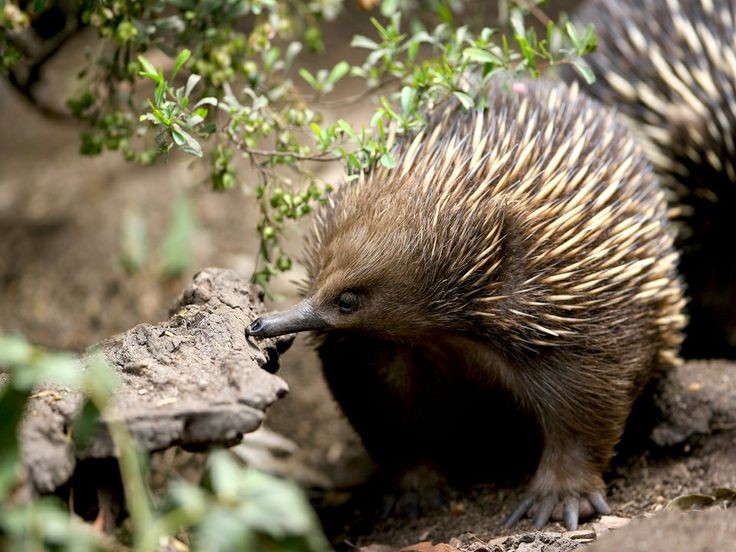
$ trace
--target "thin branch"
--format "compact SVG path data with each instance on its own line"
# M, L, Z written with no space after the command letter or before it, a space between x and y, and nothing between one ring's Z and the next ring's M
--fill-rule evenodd
M380 90L392 84L400 82L400 78L394 77L380 83L374 87L365 90L357 94L344 98L328 101L321 100L319 96L314 96L308 100L325 108L330 109L350 106L369 98Z
M28 69L28 75L24 82L21 82L16 73L11 69L8 73L8 80L20 95L37 110L46 116L52 118L69 120L74 118L68 112L61 111L56 108L39 101L33 93L33 87L40 80L43 67L71 38L75 36L82 30L82 26L77 26L62 37L38 59L33 61L31 65ZM28 51L15 41L11 40L13 46L26 52Z
M244 153L250 156L253 162L253 156L270 157L292 157L297 160L304 161L333 162L341 160L341 156L336 155L326 152L315 155L306 155L293 152L252 148L248 147L241 141L231 137L236 146Z
M245 151L254 155L263 156L293 157L298 160L305 161L332 162L341 160L341 157L327 152L315 155L309 155L299 154L292 152L288 152L273 150L265 150L261 149L245 148Z
M517 3L521 5L536 19L543 25L546 26L553 21L545 14L543 10L536 5L533 0L516 0Z

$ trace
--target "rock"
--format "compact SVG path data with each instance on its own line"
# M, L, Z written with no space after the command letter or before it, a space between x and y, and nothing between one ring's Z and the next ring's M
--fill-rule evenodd
M270 339L256 342L246 338L244 328L263 310L262 293L257 287L245 282L232 271L212 268L201 271L183 292L172 309L170 319L157 325L141 324L124 333L105 340L96 347L111 365L120 382L106 419L124 421L135 440L147 451L162 450L175 445L195 450L215 445L232 445L261 425L265 409L288 391L287 383L273 374L279 367L279 354L289 347L291 339ZM39 389L29 401L21 432L22 455L31 494L51 493L68 481L78 460L107 458L115 455L113 444L104 426L100 426L82 450L75 451L68 431L83 402L82 393L61 388ZM80 360L80 370L91 360L91 351Z
M567 552L580 546L581 541L572 539L567 536L560 533L550 532L534 532L514 535L506 538L500 546L496 544L495 546L504 552Z
M709 361L691 361L671 371L660 384L657 399L662 421L652 430L652 439L658 446L672 446L686 442L693 436L707 434L717 431L736 429L736 363L717 360Z
M736 511L713 509L705 511L686 513L667 512L647 518L635 519L625 527L605 534L597 542L585 550L591 552L730 552L736 549Z

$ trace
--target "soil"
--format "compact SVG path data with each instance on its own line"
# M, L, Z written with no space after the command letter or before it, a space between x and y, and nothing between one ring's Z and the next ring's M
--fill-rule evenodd
M249 187L224 194L210 192L203 171L178 154L152 168L135 168L113 153L87 159L78 155L79 127L73 123L45 118L0 81L0 268L0 332L19 332L38 345L77 351L140 323L168 319L168 309L193 274L207 265L229 268L248 279L255 263L257 245L253 234L257 212ZM301 337L283 357L281 374L292 391L269 411L266 425L299 445L291 460L297 480L303 466L319 473L332 483L329 489L308 488L333 544L338 548L377 543L408 545L422 541L449 542L466 549L483 548L489 540L512 533L497 528L521 495L524 484L448 489L451 498L443 509L412 521L400 518L380 519L381 494L365 483L374 468L328 392L315 353ZM736 488L736 430L710 427L711 435L691 435L682 443L651 447L621 459L610 475L609 501L615 516L638 517L660 510L670 500L684 493L712 493L716 487ZM193 199L199 226L190 270L177 279L162 278L156 250L165 232L171 202L183 192ZM128 274L119 263L121 223L128 212L138 213L146 222L151 250L148 264L137 274ZM315 68L330 66L345 54L346 37L357 32L368 34L366 17L351 15L351 25L339 22L332 27L325 55L310 59ZM273 308L296 301L297 293L292 281L303 275L298 267L273 283ZM372 106L347 107L331 114L357 122L367 120ZM694 523L691 531L707 539L717 534L708 523ZM340 167L326 167L322 176L337 182L341 176ZM296 230L292 236L292 250L298 254L300 236ZM628 545L606 549L602 539L598 550L636 550ZM458 443L458 449L472 455L474 444ZM340 94L355 93L355 84L348 81ZM522 522L513 532L530 531L529 522ZM548 544L539 550L564 550L563 545ZM243 184L251 181L245 168L239 175ZM678 525L669 521L663 538ZM179 465L179 461L166 454L163 461ZM549 530L562 532L561 526L551 525Z

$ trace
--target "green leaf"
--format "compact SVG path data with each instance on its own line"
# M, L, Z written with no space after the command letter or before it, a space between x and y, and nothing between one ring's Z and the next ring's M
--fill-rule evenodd
M191 51L187 49L183 49L179 54L176 59L171 75L171 79L173 80L183 66L191 56Z
M304 68L299 68L299 75L315 90L319 92L322 88L321 84L317 80L308 70Z
M215 451L210 456L205 477L216 491L216 501L211 502L203 520L196 529L197 540L206 543L212 550L256 550L265 549L289 552L327 552L329 546L322 532L318 521L302 491L291 482L265 474L256 470L243 468L225 451ZM257 543L269 543L267 547L255 545ZM192 503L198 500L193 496Z
M155 90L154 99L154 103L157 107L161 106L164 99L166 90L167 84L162 75L160 79L157 83Z
M378 48L379 44L372 40L364 36L360 35L354 35L351 42L351 47L360 48L364 48L374 50Z
M417 93L416 89L410 86L406 86L402 88L401 95L401 104L404 115L410 114L415 110L416 104Z
M189 96L194 88L202 78L199 74L190 74L187 80L185 87L184 96L187 97Z
M40 383L47 384L57 384L77 388L81 386L83 373L75 357L67 353L48 353L40 354L36 353L32 361L21 370L16 371L14 378L14 384L17 388L29 390Z
M99 428L100 412L92 400L86 399L80 411L77 415L73 423L72 430L72 437L74 444L75 450L82 451L86 448L95 431Z
M92 348L88 353L86 365L86 377L84 385L89 395L94 395L95 399L105 402L110 398L119 387L120 383L118 377L111 367L103 353L98 348Z
M436 9L437 14L443 22L447 24L452 25L454 20L452 12L448 5L444 3L440 2Z
M396 162L391 153L387 152L380 157L380 163L388 169L392 169L396 166Z
M169 226L162 247L163 272L168 277L175 277L181 275L191 266L193 257L193 243L197 226L196 218L191 200L186 195L182 195L173 203Z
M524 36L526 33L524 23L524 17L522 12L518 9L513 9L510 14L509 21L514 34L518 36Z
M357 141L358 137L355 131L349 123L343 119L339 119L336 124L353 140Z
M385 17L389 18L399 9L400 1L398 0L382 0L380 8L381 14Z
M216 106L218 105L218 101L217 98L211 97L204 97L199 100L194 106L195 110L205 105Z
M174 123L171 127L171 135L173 140L180 150L200 158L203 157L203 151L201 146L198 141L178 124Z
M324 143L324 133L322 129L318 124L313 122L310 126L314 133L320 143Z
M573 60L571 63L577 72L585 79L586 83L590 85L594 83L596 79L596 77L593 71L587 63L582 60Z
M407 58L409 62L413 64L416 59L421 45L420 41L416 40L412 40L409 44L407 50Z
M0 391L0 411L3 417L3 421L0 425L0 443L2 443L2 453L0 457L0 505L13 485L18 474L18 463L20 459L20 453L18 441L18 426L22 418L26 401L31 390L18 390L12 384L7 384Z
M271 48L263 52L264 67L263 67L265 71L270 72L273 70L274 65L278 60L280 58L281 52L280 48L276 47Z
M482 63L490 63L494 64L498 62L498 58L488 51L478 48L465 48L463 51L463 57L468 60L477 62Z
M285 62L285 70L289 69L295 58L301 51L303 49L303 45L299 42L291 42L287 48L286 53L284 58Z
M123 214L119 252L119 256L121 264L128 272L133 273L139 272L144 266L146 262L148 254L147 229L145 221L140 213L134 210L126 210Z
M218 451L211 454L208 461L206 482L216 496L220 499L226 501L233 501L238 494L242 475L242 469L233 456L223 451Z
M10 545L10 550L25 550L29 549L48 550L59 550L81 552L90 552L109 549L97 535L75 517L70 516L66 508L57 497L44 497L18 506L10 507L3 512L2 521L4 536L9 536L11 542L16 541L17 547ZM3 538L3 544L9 544L7 538Z
M197 519L201 517L208 509L207 498L205 490L188 482L183 480L173 481L168 488L168 494L171 500L180 508L186 512L190 518Z
M453 93L456 98L460 101L464 109L467 110L474 106L474 101L467 93L460 91L454 91Z
M138 60L141 65L143 69L140 74L157 82L158 82L160 78L158 73L154 66L142 55L138 55Z
M340 61L337 65L336 64L330 72L327 78L327 83L331 85L335 84L347 74L350 70L350 64L344 61Z
M21 363L28 362L33 351L33 348L26 340L19 336L8 336L0 335L0 369L5 368L11 368Z

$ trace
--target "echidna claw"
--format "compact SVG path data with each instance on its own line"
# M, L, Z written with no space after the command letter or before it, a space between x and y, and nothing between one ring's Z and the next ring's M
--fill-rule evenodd
M580 502L578 496L568 496L563 502L563 520L565 525L568 530L573 531L577 529L579 521Z
M524 499L517 507L507 518L504 523L502 527L506 529L509 528L515 524L524 516L525 516L534 503L534 498L530 496Z
M605 499L604 495L599 491L588 494L588 499L590 503L597 512L602 515L608 515L610 512L610 508Z
M554 493L542 496L527 496L507 518L502 527L509 528L516 523L526 515L533 518L532 523L536 529L541 529L548 523L554 511L556 516L561 516L566 528L572 531L578 528L580 515L587 516L594 512L603 515L610 513L610 509L602 492L596 491L580 497L576 494L565 495L560 503L560 496Z
M555 495L547 495L539 504L538 508L536 510L533 520L533 524L536 529L542 529L548 522L555 506L558 502L558 497Z
M394 510L396 504L397 496L393 493L388 493L383 496L383 503L381 511L381 517L385 519L389 517Z
M395 513L401 516L407 517L411 521L415 521L419 518L420 512L420 498L418 493L414 491L405 491L397 500L395 506Z
M445 497L440 489L432 488L420 490L412 490L398 491L384 495L381 513L381 517L385 519L395 515L401 517L406 518L411 521L415 521L422 515L432 511L441 510L445 505Z

